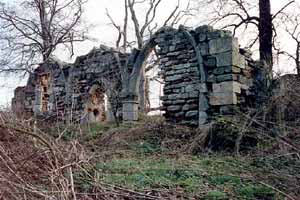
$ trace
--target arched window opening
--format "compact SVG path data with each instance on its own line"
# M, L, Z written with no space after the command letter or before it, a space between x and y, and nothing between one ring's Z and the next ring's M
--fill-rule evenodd
M100 85L93 85L89 91L86 106L85 113L86 121L91 122L102 122L106 120L105 107L105 93L103 87L102 89Z

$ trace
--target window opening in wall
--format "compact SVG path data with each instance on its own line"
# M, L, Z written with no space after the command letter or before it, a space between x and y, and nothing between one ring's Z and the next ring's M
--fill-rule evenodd
M93 85L95 86L92 86L88 94L88 98L86 106L86 111L87 121L90 122L99 122L104 121L106 120L105 107L105 94L103 89L98 85Z
M50 74L41 74L39 80L40 80L41 96L41 110L42 112L46 112L49 111L49 96L50 98L49 92L50 78Z

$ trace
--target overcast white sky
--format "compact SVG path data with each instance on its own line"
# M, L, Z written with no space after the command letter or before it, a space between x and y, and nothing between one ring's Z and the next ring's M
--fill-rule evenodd
M117 36L115 31L111 25L109 25L109 21L105 14L106 7L109 10L112 17L121 23L123 19L123 0L89 0L86 6L84 18L89 24L93 24L92 29L89 34L98 41L93 42L89 41L78 44L76 44L75 48L76 50L75 55L82 55L87 53L95 46L99 46L100 44L104 44L112 46L115 44L115 40ZM13 93L14 88L20 85L26 84L26 79L21 80L17 78L13 77L6 77L2 75L0 78L0 105L5 105L10 104ZM165 19L172 9L173 10L178 0L162 0L163 3L158 11L157 16L160 16L160 19ZM199 16L190 21L188 25L193 26L201 25L203 20L205 17L205 13L199 13ZM284 3L285 5L286 0L272 0L272 9L275 13ZM69 61L66 53L61 50L58 54L60 59L65 61ZM139 9L139 14L143 15L143 9ZM12 0L0 0L1 1L9 2ZM182 0L183 5L188 0ZM300 3L300 0L295 0L299 3Z

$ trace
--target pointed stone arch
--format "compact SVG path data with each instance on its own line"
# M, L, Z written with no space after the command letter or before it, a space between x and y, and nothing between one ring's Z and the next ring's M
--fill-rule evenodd
M198 119L193 123L198 124L203 124L207 121L207 116L206 112L207 108L200 105L199 102L199 98L203 102L201 103L206 105L208 101L206 97L203 93L207 92L206 87L206 74L203 63L203 59L199 49L198 50L196 39L192 36L190 32L183 27L179 27L179 29L175 29L170 27L163 27L156 32L148 41L140 51L139 49L134 56L136 57L134 60L132 73L128 76L128 80L127 84L125 84L127 96L123 104L123 112L124 120L133 121L138 120L138 101L137 103L138 95L138 90L143 69L145 66L145 62L152 51L158 46L161 50L160 55L167 55L176 49L174 46L174 50L169 49L171 45L168 43L177 43L176 39L180 38L178 42L187 43L191 48L195 55L193 59L197 58L195 64L196 66L197 80L195 88L193 88L191 92L198 93L193 95L198 99L198 103L197 117L193 116L193 117ZM175 117L172 113L169 117L167 112L166 117L170 119ZM174 53L174 61L179 60ZM183 113L183 115L187 116L191 115L191 113ZM176 62L175 61L173 65L171 66L176 66ZM174 108L183 109L178 107L172 107ZM185 63L189 63L188 59ZM174 93L169 95L175 95ZM185 50L181 50L182 52Z

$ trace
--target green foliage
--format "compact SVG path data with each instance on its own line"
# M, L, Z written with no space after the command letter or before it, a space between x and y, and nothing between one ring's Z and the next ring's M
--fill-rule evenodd
M285 156L274 158L270 157L269 159L268 157L262 158L258 158L254 160L253 161L251 164L253 166L258 167L264 170L268 171L271 169L282 170L286 171L291 174L298 175L300 175L300 161L297 157L293 157L293 155L289 156Z
M137 152L144 154L162 153L162 149L160 145L155 144L145 141L143 142L142 142L136 145Z
M208 192L208 193L205 198L205 200L227 200L228 198L226 194L226 193L218 191L212 191Z
M125 130L131 127L132 125L127 124L123 124L119 127L114 123L103 122L99 122L97 123L88 123L77 127L75 126L61 127L62 131L63 129L64 131L61 138L67 141L71 141L73 139L79 139L84 141L88 141L96 139L102 135L113 129L118 129ZM55 137L58 137L58 133L56 133Z
M254 198L273 199L275 192L267 188L255 183L243 181L239 174L248 173L254 168L247 167L239 160L235 158L222 155L202 158L198 157L192 157L175 159L164 157L159 157L155 156L138 154L140 156L125 158L115 158L110 161L98 163L95 168L97 170L90 173L92 174L96 173L97 181L141 190L146 189L161 189L159 188L171 189L182 188L188 194L196 195L205 191L209 191L208 188L216 188L205 195L205 199L219 200L226 199L231 199L232 195L248 199Z
M200 172L195 169L190 169L185 167L181 168L182 167L172 164L171 160L165 159L159 159L155 160L149 159L134 160L128 159L118 159L113 161L109 163L103 163L97 165L98 172L100 179L106 182L115 184L120 185L126 185L130 187L142 189L149 188L170 188L183 187L186 191L193 192L197 190L197 186L202 183L202 177Z
M213 176L209 178L210 182L213 184L219 185L224 184L232 184L237 185L241 183L241 181L239 177L232 176L228 175L221 175L217 176Z
M300 171L299 166L299 161L293 160L285 160L285 158L270 159L266 158L255 159L251 158L235 157L227 153L207 155L196 156L184 155L177 151L184 148L176 148L176 153L171 145L177 141L182 142L183 146L189 141L193 135L181 130L168 129L169 132L163 131L161 123L156 126L150 126L154 123L149 123L146 128L139 124L124 123L120 127L116 127L115 124L103 123L91 124L81 127L83 133L81 137L86 144L91 144L92 147L104 145L110 148L106 152L97 159L93 165L74 176L76 184L85 192L93 191L96 183L107 183L113 186L115 185L140 191L147 190L177 190L182 191L191 198L196 197L202 199L212 200L241 199L255 199L274 200L280 197L278 193L256 181L256 177L271 185L275 188L280 188L282 182L287 180L277 178L272 176L272 170L275 169L283 171L287 174L300 174L294 170ZM225 118L220 118L217 127L215 127L213 136L219 136L217 140L210 140L215 145L224 145L221 147L229 147L233 145L237 134L237 127L229 120ZM64 137L70 138L77 137L79 132L70 129L70 132L66 132ZM252 177L251 180L246 177Z
M93 187L88 180L92 183L105 183L119 186L141 191L144 190L155 190L166 189L173 190L182 189L186 195L201 197L200 199L211 200L243 199L248 200L260 199L261 200L277 200L281 199L279 194L271 188L261 184L261 183L242 178L244 174L246 176L257 173L259 176L266 175L260 169L250 165L251 161L247 159L243 160L239 158L222 155L218 155L202 157L190 156L183 156L176 158L169 157L162 154L154 156L150 154L139 154L124 156L121 155L114 157L110 160L99 162L96 165L85 170L89 172L89 175L83 174L76 174L75 180L85 193Z
M249 184L237 189L237 193L245 199L249 199L266 200L275 200L276 196L276 193L270 188L265 186Z

